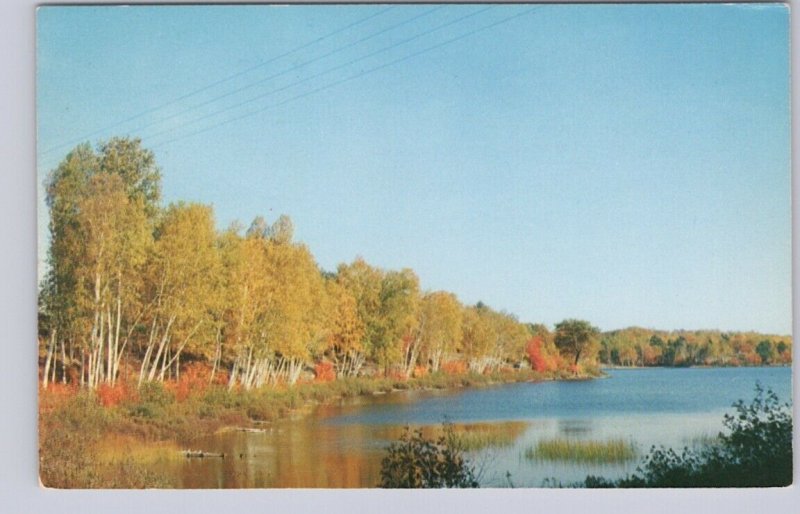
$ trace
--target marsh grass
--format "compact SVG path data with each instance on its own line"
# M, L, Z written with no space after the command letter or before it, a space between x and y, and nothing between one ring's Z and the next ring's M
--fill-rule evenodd
M611 439L603 441L585 441L561 438L539 441L536 446L526 449L525 454L526 459L600 464L625 462L637 458L637 452L634 445L621 439Z
M462 450L467 451L476 451L493 447L505 447L510 446L524 433L528 426L528 423L517 421L508 421L510 422L454 425L454 434Z

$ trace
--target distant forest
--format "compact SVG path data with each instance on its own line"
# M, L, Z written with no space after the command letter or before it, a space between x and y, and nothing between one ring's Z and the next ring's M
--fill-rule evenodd
M257 216L247 228L237 224L219 232L211 205L179 202L164 206L161 202L161 172L151 151L144 149L138 139L114 138L93 147L86 143L73 149L49 175L45 184L49 221L48 269L39 294L39 342L41 385L59 381L92 389L121 381L138 384L176 380L188 373L212 382L244 389L365 375L405 378L433 373L485 373L528 366L541 373L561 371L574 373L603 364L631 366L731 366L791 363L791 338L748 333L661 331L633 328L604 333L582 320L565 320L553 328L520 321L513 315L482 304L464 305L449 291L424 291L412 269L384 270L358 258L331 271L321 270L307 246L293 239L293 225L288 215L269 221Z
M628 366L691 366L695 365L718 366L740 366L790 364L792 359L792 341L790 336L765 335L753 332L724 332L712 330L686 331L663 331L634 327L603 333L598 353L601 364Z

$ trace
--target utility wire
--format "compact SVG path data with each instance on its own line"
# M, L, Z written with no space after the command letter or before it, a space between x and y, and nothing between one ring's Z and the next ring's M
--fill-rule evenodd
M45 155L61 148L79 143L86 139L105 132L126 123L179 102L239 77L320 42L392 10L396 6L390 6L317 38L291 50L211 83L178 97L140 112L139 113L73 140L55 146L41 152L40 155Z
M179 112L162 119L156 120L132 130L133 133L138 133L148 128L181 116L202 107L246 90L316 62L380 35L417 20L445 7L443 5L434 8L394 25L347 44L322 55L306 61L269 76L250 83L238 88L189 107ZM276 91L272 91L264 95L255 98L259 98L270 94ZM225 112L225 109L211 115ZM233 107L238 106L243 104L237 104ZM291 85L296 85L296 82Z
M162 147L167 144L197 135L234 122L289 103L350 81L405 61L455 42L523 16L540 9L545 6L537 6L482 27L468 32L456 37L442 42L406 56L375 67L315 89L295 96L278 103L269 105L260 109L218 123L202 129L167 140L152 146L153 149Z
M255 96L243 101L207 114L189 121L184 126L192 125L205 120L264 98L327 74L346 67L415 40L452 25L459 23L464 20L492 9L493 7L489 6L460 17L417 34L399 42L389 45L365 55L325 70L321 72L291 83L285 86ZM149 136L151 138L156 138L165 134L173 132L176 129L166 129Z

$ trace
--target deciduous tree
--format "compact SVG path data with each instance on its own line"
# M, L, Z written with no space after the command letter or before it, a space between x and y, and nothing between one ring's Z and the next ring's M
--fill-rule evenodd
M421 343L424 354L432 372L438 371L444 358L459 347L462 337L462 306L453 293L439 291L426 294L422 299L419 313L418 332L417 338ZM410 362L415 362L416 352L413 352Z
M554 341L556 346L562 354L567 355L574 359L574 364L577 366L582 355L590 353L597 343L597 337L600 331L585 320L568 319L558 323L555 327L555 336Z

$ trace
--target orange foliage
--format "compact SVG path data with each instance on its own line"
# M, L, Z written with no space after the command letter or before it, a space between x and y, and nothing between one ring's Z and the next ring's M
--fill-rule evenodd
M229 371L222 369L217 369L213 379L212 384L217 385L227 385L229 381Z
M173 381L166 383L166 388L174 394L177 401L182 402L192 395L200 395L205 392L209 384L211 371L207 365L199 362L192 362L186 366L178 381Z
M444 373L448 375L458 375L466 373L467 369L467 364L463 361L456 360L454 361L449 361L442 363L441 368Z
M652 366L658 364L658 361L661 355L661 351L655 347L648 345L644 345L642 348L642 356L643 364L647 366Z
M324 361L315 365L314 371L315 373L315 380L319 382L327 382L332 381L336 379L336 375L334 369L333 363Z
M114 407L120 404L131 400L135 400L138 396L135 390L130 388L126 383L119 383L112 386L106 383L102 383L97 387L96 394L101 404L105 407Z
M77 394L78 388L77 383L70 382L66 384L58 382L51 382L46 389L40 387L40 396L43 396L57 398L65 398Z
M423 366L416 366L413 371L413 377L418 378L424 377L428 374L428 370L427 367Z
M759 365L763 362L762 361L760 357L757 353L747 353L744 357L745 362L750 365Z
M539 335L529 340L526 346L526 351L532 369L538 372L548 372L556 370L559 366L560 363L553 357L545 354L543 350L543 340Z
M531 364L531 369L543 373L565 368L566 364L559 354L553 355L549 355L544 350L544 340L539 336L534 336L525 347L525 351L528 355L528 360Z

